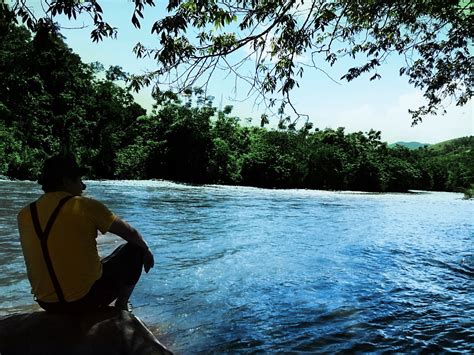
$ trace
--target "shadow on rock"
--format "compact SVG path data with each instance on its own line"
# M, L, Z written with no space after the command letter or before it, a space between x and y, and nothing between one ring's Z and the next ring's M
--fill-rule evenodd
M165 346L161 344L139 318L126 311L119 311L109 306L99 311L76 314L52 314L41 311L32 313L14 314L0 318L0 355L20 354L24 355L31 354L133 354L141 355L156 354L172 354Z

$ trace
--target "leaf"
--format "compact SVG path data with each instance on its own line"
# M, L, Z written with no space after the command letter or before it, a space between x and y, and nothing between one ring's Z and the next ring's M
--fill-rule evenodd
M380 79L381 77L382 76L377 73L373 75L370 79L370 81L372 81L376 79Z
M135 15L134 13L131 20L135 28L139 28L141 27L139 21Z
M96 2L94 3L96 11L100 13L103 13L103 11L101 7L98 2Z
M152 35L155 31L158 35L158 33L161 29L161 25L159 21L156 21L153 25L151 31Z

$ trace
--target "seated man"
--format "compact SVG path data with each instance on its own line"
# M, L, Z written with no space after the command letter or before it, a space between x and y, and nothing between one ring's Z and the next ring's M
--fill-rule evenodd
M38 200L23 208L18 215L18 223L21 243L29 279L35 299L41 307L47 311L57 313L82 311L107 306L115 300L115 307L128 310L128 300L141 274L142 267L147 273L154 264L154 258L147 244L138 231L114 214L102 203L93 199L82 197L82 191L86 188L81 179L85 171L78 166L73 156L57 155L45 161L41 176L38 181L45 193ZM96 244L97 231L103 233L109 232L117 235L128 242L119 246L111 255L100 260Z

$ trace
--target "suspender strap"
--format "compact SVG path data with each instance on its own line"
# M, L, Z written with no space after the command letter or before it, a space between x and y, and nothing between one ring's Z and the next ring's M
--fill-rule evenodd
M41 228L37 211L36 202L30 203L30 210L35 230L40 242L43 254L44 260L46 265L54 288L60 303L65 303L64 295L54 270L53 266L47 245L47 240L53 225L60 211L63 206L72 196L67 196L60 200L58 205L53 212L48 221L44 232Z

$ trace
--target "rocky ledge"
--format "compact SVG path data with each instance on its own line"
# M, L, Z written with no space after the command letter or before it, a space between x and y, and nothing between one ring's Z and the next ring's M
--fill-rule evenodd
M47 313L42 311L38 312L17 314L6 316L0 318L0 355L19 354L23 355L44 354L130 354L138 355L165 354L172 354L165 346L161 344L139 318L126 311L120 311L110 307L97 312L90 313L60 315Z

